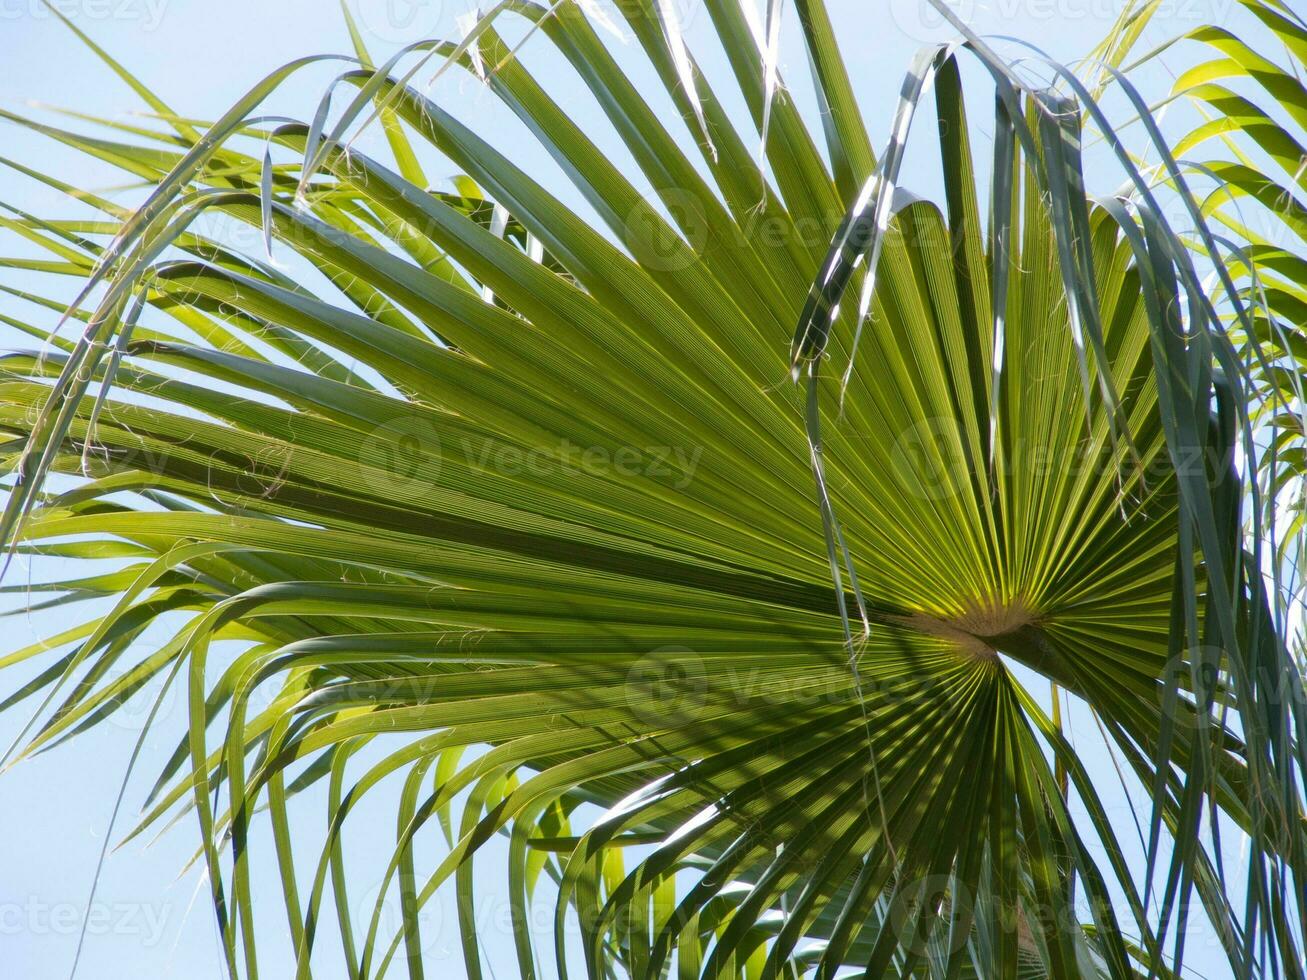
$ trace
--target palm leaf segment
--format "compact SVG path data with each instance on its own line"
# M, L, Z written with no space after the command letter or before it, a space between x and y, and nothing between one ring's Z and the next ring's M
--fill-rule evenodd
M1248 410L1254 387L1220 317L1252 322L1229 279L1211 297L1148 184L1101 203L1085 197L1079 154L1081 107L1105 124L1078 79L1063 79L1078 101L1027 87L978 40L925 52L912 67L889 151L875 159L821 3L802 0L798 18L825 110L819 144L774 72L773 47L733 0L706 4L755 126L765 126L766 179L664 6L623 4L627 24L692 133L693 160L615 61L584 4L501 3L459 42L419 46L446 71L475 73L530 128L595 216L588 219L389 65L349 69L346 118L330 126L328 98L310 126L252 115L296 64L273 75L212 126L182 120L132 80L176 131L97 139L12 117L123 168L154 188L138 211L65 187L103 214L94 222L45 220L14 209L4 225L54 255L39 269L84 280L75 342L8 318L46 348L7 359L2 408L16 473L3 523L20 554L118 559L113 572L48 585L55 605L108 594L114 607L53 638L65 652L5 704L42 697L23 755L79 733L156 675L186 692L190 729L153 791L142 828L187 810L198 818L230 972L256 976L267 897L250 894L254 811L267 808L300 975L306 976L330 908L351 909L339 838L357 802L391 773L404 773L393 859L385 873L406 911L399 934L337 916L351 976L423 972L419 909L447 881L457 887L468 976L481 972L472 914L472 854L496 832L507 834L515 941L524 977L541 970L526 908L542 874L555 880L557 969L595 976L830 976L845 965L878 975L1157 975L1181 969L1186 917L1207 915L1239 975L1301 975L1304 851L1300 682L1241 520L1263 521L1234 455L1259 458ZM1153 803L1144 875L1134 871L1081 760L1015 666L1031 668L1086 702ZM522 21L575 70L654 193L648 198L566 113L497 31ZM897 191L902 142L929 84L941 139L942 206ZM991 187L979 194L958 59L978 65L998 91ZM295 262L287 267L198 232L195 218L217 214L257 231ZM289 833L296 794L316 780L329 782L330 830L320 842ZM347 146L347 125L378 115L400 172ZM412 137L466 175L452 193L427 192ZM412 842L441 824L450 836L447 857L418 868ZM1223 865L1211 827L1249 835L1245 867ZM183 617L172 641L155 650L135 642L149 623ZM60 493L48 475L84 474ZM379 738L380 762L353 764Z
M1207 54L1176 78L1169 98L1195 107L1198 123L1174 145L1187 175L1203 189L1200 206L1225 247L1224 261L1251 314L1249 322L1231 324L1236 336L1250 329L1264 366L1260 379L1274 395L1264 401L1269 450L1262 459L1266 491L1291 518L1274 544L1279 550L1277 568L1291 571L1284 588L1301 595L1302 495L1303 456L1302 387L1298 380L1303 354L1295 326L1303 321L1303 282L1307 280L1307 227L1302 192L1307 185L1307 95L1299 70L1307 50L1307 30L1292 10L1280 3L1241 3L1255 19L1260 43L1249 43L1220 26L1203 26L1183 38ZM1154 3L1139 8L1134 22L1142 25L1157 12ZM1140 65L1167 50L1165 45L1140 57Z

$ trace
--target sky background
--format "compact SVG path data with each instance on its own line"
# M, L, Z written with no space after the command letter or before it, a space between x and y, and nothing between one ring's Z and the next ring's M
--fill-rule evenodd
M79 933L85 924L87 939L77 976L89 980L150 977L219 978L223 971L206 884L191 860L197 840L190 817L155 839L153 830L109 856L90 908L86 898L130 754L160 687L153 684L91 734L0 775L0 977L40 980L68 976ZM343 17L332 0L78 0L57 7L183 115L211 120L266 73L298 56L350 50ZM59 118L48 106L131 122L145 105L36 0L0 0L0 109L94 133L93 123ZM919 0L889 0L888 10L864 0L828 0L873 139L882 146L903 72L918 45L949 34ZM955 7L978 31L1034 41L1058 59L1075 60L1107 31L1118 10L1116 0L964 0ZM375 60L414 40L451 34L471 6L466 0L348 0ZM0 154L127 204L140 198L121 173L14 124L0 119ZM369 796L346 832L353 918L366 922L394 837L393 793ZM450 78L438 84L432 95L513 149L513 158L556 189L564 184L553 164L477 82ZM478 908L487 959L496 977L515 976L501 849L493 845L477 871ZM121 841L155 775L183 730L185 707L176 691L164 695L112 838ZM25 612L22 589L0 596L0 656L83 619L92 605L67 612ZM452 902L446 895L424 913L424 935L435 978L464 975ZM298 73L266 102L265 111L309 120L337 65ZM0 167L0 200L43 215L77 213L62 196ZM1158 25L1168 33L1226 20L1234 0L1173 0ZM722 65L701 0L677 0L696 54L711 73ZM256 896L267 896L262 913L273 920L282 913L265 831L254 843L266 860L255 868ZM909 189L928 196L936 189L929 138L916 142L907 168ZM1107 753L1090 748L1091 767L1116 818L1129 819ZM1211 937L1196 923L1188 960L1208 977L1227 975ZM802 102L806 92L806 63L789 30L781 70ZM68 283L54 288L39 276L0 271L0 285L68 298ZM0 295L0 312L49 327L54 315L10 295ZM345 976L328 924L313 975L326 979ZM1 699L50 663L48 656L0 673ZM0 746L18 736L32 708L27 702L0 716ZM312 835L325 827L325 800L319 791L301 801ZM986 136L992 91L978 85L972 113L979 136ZM1072 737L1087 747L1098 743L1094 724L1077 709L1070 719ZM563 103L583 125L598 118L594 105L578 92ZM4 586L59 572L56 562L37 569L13 567ZM536 47L525 51L547 81L555 69ZM385 158L383 137L372 131L357 145ZM170 638L162 623L141 640L144 647ZM1168 83L1161 63L1143 77L1155 87ZM433 161L426 172L437 184L453 170ZM273 958L286 930L272 928L267 952ZM396 924L396 902L389 900L382 922ZM21 254L21 246L1 237L3 254ZM542 913L534 926L545 936L551 920ZM1119 184L1120 174L1109 172L1103 190ZM430 839L425 857L438 858L440 848ZM655 107L669 104L650 90ZM26 345L7 334L3 345Z

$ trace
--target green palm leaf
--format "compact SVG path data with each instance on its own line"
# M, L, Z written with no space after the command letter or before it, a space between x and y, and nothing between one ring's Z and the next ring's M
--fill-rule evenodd
M1170 149L1119 65L1156 5L1126 15L1103 49L1104 79L1139 106L1164 181L1145 173L1082 79L1059 68L1063 95L1029 85L978 37L920 53L909 70L889 146L874 156L823 4L795 4L823 115L815 133L776 69L777 3L755 24L734 0L706 4L748 119L733 119L664 2L622 4L625 22L683 119L660 119L597 31L590 4L501 3L458 42L429 42L375 69L351 24L357 62L309 124L256 116L260 101L306 61L276 71L212 125L180 118L138 87L174 132L123 127L106 139L7 116L128 171L151 188L134 212L40 177L101 211L96 222L45 219L11 208L3 226L53 256L40 270L76 281L75 339L10 318L44 345L5 358L0 407L14 477L0 527L17 553L117 560L116 569L44 585L58 605L109 595L114 605L51 639L61 656L3 704L41 700L12 760L84 732L153 678L186 692L189 730L157 781L136 834L187 814L196 819L230 974L290 975L259 952L265 921L288 921L302 977L334 907L350 977L424 973L419 909L446 885L458 895L467 976L480 976L471 861L487 839L507 837L515 945L522 975L659 976L1164 976L1183 973L1186 920L1206 916L1237 976L1303 976L1304 699L1284 610L1272 504L1285 488L1268 386L1297 384L1295 283L1286 252L1254 251L1277 307L1226 260L1212 206L1194 199L1176 158L1197 141L1241 129L1282 164L1302 141L1206 73L1197 92L1227 119ZM1143 866L1134 866L1081 756L1027 684L1038 674L1086 704L1150 801ZM551 186L409 82L421 67L479 77L552 157L572 187ZM395 846L370 923L354 928L341 838L358 802L400 772ZM639 171L639 184L566 109L559 83L515 57L520 32L570 65ZM938 118L943 202L919 200L899 187L904 148L918 113ZM974 70L996 90L992 167L976 167L962 79ZM1090 198L1081 154L1082 122L1095 126L1128 177L1121 195ZM251 888L252 826L267 811L285 912ZM329 830L315 841L292 820L297 793L326 780ZM1235 196L1283 191L1239 157L1210 167ZM1302 64L1300 27L1283 7L1247 2ZM557 895L554 937L532 934L528 907L544 875ZM397 170L351 146L351 127L381 120ZM195 230L211 214L258 233L248 250ZM1271 73L1233 38L1203 35L1257 78ZM441 827L450 847L432 867L417 860L414 842ZM430 158L464 174L445 192L423 186ZM1241 867L1223 861L1220 834L1248 835ZM382 902L393 887L405 915L398 931L382 925ZM138 642L153 622L181 623L158 650ZM1189 235L1167 223L1164 200L1196 220Z

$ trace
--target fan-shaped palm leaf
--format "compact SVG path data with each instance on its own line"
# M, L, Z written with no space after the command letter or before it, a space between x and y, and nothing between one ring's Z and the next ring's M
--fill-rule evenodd
M1169 187L1154 188L1076 75L1061 73L1063 96L1027 85L979 39L924 51L910 68L888 148L875 157L820 0L795 4L824 115L815 136L775 67L779 4L706 3L750 119L733 120L663 2L621 4L626 23L683 119L660 119L600 35L592 5L509 0L455 42L433 42L373 70L356 32L356 64L309 124L254 116L260 101L300 64L276 72L212 125L180 118L147 94L173 133L128 128L106 140L9 117L123 168L153 188L137 211L68 189L104 213L98 222L50 221L13 208L3 225L51 253L32 268L80 280L76 341L12 320L46 346L7 358L0 407L15 473L2 528L20 553L120 559L117 571L48 585L58 603L111 595L114 608L52 639L67 652L7 702L43 698L20 757L79 733L158 675L186 691L190 732L156 785L142 828L190 810L198 821L230 973L286 975L255 943L274 900L251 893L251 822L267 808L301 977L330 907L350 908L340 835L358 801L391 773L406 774L386 887L398 889L406 916L397 935L338 916L350 976L375 977L404 957L410 976L424 975L418 908L448 882L470 917L473 853L496 832L508 835L514 937L523 976L540 975L526 907L542 873L557 881L556 970L598 976L830 976L849 966L869 976L1162 975L1181 970L1186 917L1206 915L1239 976L1303 975L1302 685L1264 569L1254 410L1272 362L1244 366L1260 314L1231 274L1200 280L1221 250L1164 143ZM1154 803L1145 868L1132 868L1082 759L1025 683L1026 667L1084 700ZM571 178L569 193L540 180L493 140L408 84L417 61L482 78ZM574 69L640 174L625 173L504 38L522 28ZM908 130L933 105L938 122L943 201L913 199L897 186ZM1080 151L1082 111L1118 154L1133 189L1100 202L1087 197ZM975 68L997 91L990 180L979 186L961 78ZM290 796L327 779L331 827L322 843L291 834ZM350 146L351 124L383 122L398 171ZM426 189L414 138L465 175L449 193ZM248 251L194 229L213 213L260 232ZM451 835L446 858L419 868L411 844L438 824ZM1216 831L1238 828L1251 842L1238 873L1221 861ZM171 643L153 651L135 642L148 623L185 616ZM1160 193L1198 221L1189 240L1167 223ZM481 975L474 926L463 924L467 975ZM366 770L351 763L378 736L392 748ZM568 962L567 922L580 923L585 963ZM213 643L242 641L217 674ZM763 168L742 125L762 134ZM48 476L82 474L61 492Z

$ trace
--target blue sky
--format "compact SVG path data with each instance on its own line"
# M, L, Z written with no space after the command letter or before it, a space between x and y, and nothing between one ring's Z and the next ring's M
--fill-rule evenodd
M87 736L5 773L0 784L0 974L17 978L66 977L83 924L88 938L77 976L94 980L143 977L216 978L223 973L207 891L197 868L184 871L197 842L189 820L153 839L153 832L109 855L93 906L85 903L113 803L157 684ZM182 114L210 120L268 71L301 55L349 50L348 39L337 4L325 0L233 0L220 4L186 0L78 0L57 6ZM145 106L35 0L0 0L0 108L60 124L58 118L34 102L122 120ZM948 34L918 0L889 0L888 10L870 17L867 0L828 0L836 25L846 29L845 53L875 141L883 142L902 74L918 44ZM1075 59L1106 31L1118 8L1115 0L965 0L956 7L978 30L1036 41L1058 59ZM468 0L349 0L375 58L422 37L453 32ZM9 123L0 122L0 154L127 203L139 190L121 189L122 174ZM394 836L393 796L371 796L347 833L354 918L368 912ZM478 914L487 940L485 953L498 978L515 975L500 853L492 848L478 871ZM444 80L435 92L478 121L480 131L510 142L520 163L556 173L551 163L474 82ZM114 835L115 843L130 826L138 804L183 727L185 710L178 693L165 694ZM24 613L22 593L5 595L3 654L63 628L63 613ZM463 975L452 901L445 898L425 915L430 962L448 964L438 977ZM333 70L325 67L298 74L268 100L265 111L309 119ZM0 167L0 198L40 214L67 213L67 201ZM1234 0L1174 0L1164 25L1175 30L1222 21ZM709 17L696 0L678 0L697 54L711 68L721 60L711 43ZM1209 976L1224 976L1218 951L1197 925L1189 960ZM260 852L269 858L255 870L268 917L281 915L267 839ZM1099 751L1092 762L1118 818L1127 814L1106 754ZM929 150L912 151L910 188L927 196L933 191ZM0 674L0 697L8 694L50 661L40 659ZM782 68L802 99L807 67L790 39ZM49 325L50 315L9 296L0 296L0 312ZM316 977L345 976L328 930ZM0 717L0 742L7 746L27 718L27 704ZM1072 712L1072 735L1091 746L1098 738L1092 722L1080 711ZM303 801L314 834L325 824L323 797ZM46 289L39 277L0 273L0 285ZM359 147L384 157L384 140L376 131L364 136ZM580 96L568 106L583 123L595 113ZM983 120L991 95L979 95L975 118ZM20 584L28 569L14 568L5 585ZM161 626L141 642L161 642L169 637ZM436 163L427 169L433 180L449 175ZM51 564L32 574L59 573ZM1150 79L1165 84L1161 66ZM268 953L276 956L275 928ZM393 899L385 915L394 922Z

